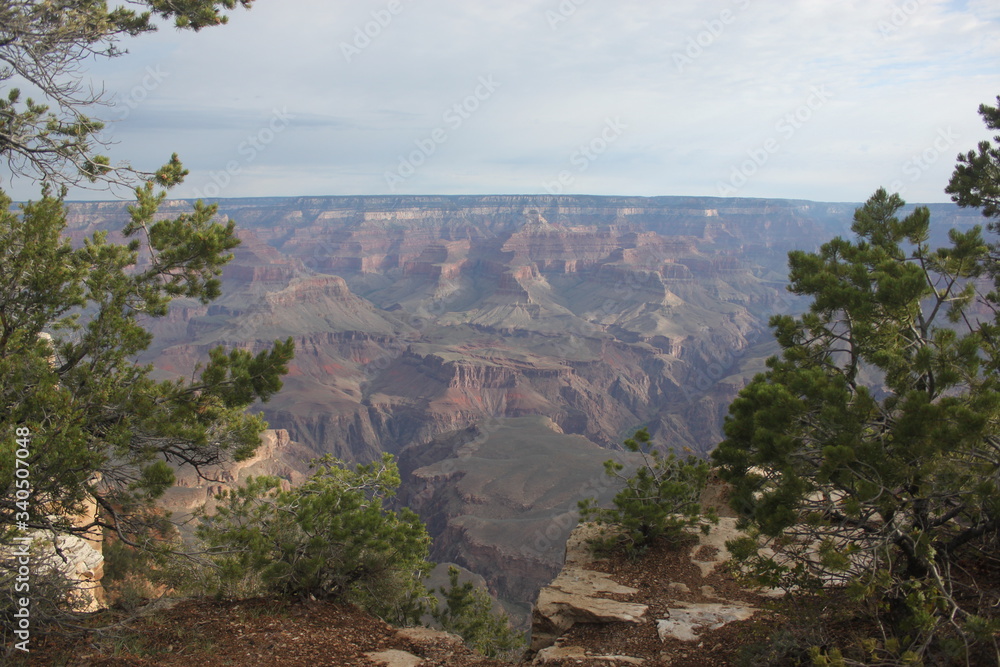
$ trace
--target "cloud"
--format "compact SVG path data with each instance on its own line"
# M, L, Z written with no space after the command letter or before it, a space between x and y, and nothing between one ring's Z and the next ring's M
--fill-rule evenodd
M569 192L646 195L714 195L751 154L773 138L779 145L734 194L746 196L862 201L877 187L904 178L908 200L947 201L943 191L955 155L941 156L914 180L901 176L908 160L925 150L942 126L960 135L954 154L987 136L975 109L995 98L1000 46L996 2L798 0L779 4L762 0L677 1L514 0L506 3L455 3L442 0L285 0L256 4L251 12L236 12L228 26L191 35L168 29L129 43L130 55L96 66L93 76L136 107L113 128L116 155L151 169L177 150L193 174L175 194L189 197L237 158L240 144L266 125L276 108L294 115L287 128L230 178L222 196L390 193L387 177L438 128L447 133L411 176L394 185L399 193L540 193L570 162L579 147L593 141L608 118L622 117L629 128L574 177ZM501 86L456 125L445 120L449 110L474 95L481 77L493 77ZM790 134L779 123L806 104L814 87L825 87L832 95ZM169 73L154 89L129 98L153 67Z

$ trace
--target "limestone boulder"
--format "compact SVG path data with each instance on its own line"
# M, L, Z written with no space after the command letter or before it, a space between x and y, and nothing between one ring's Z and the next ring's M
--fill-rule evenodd
M657 620L657 631L662 642L672 638L683 641L697 641L701 632L720 628L729 623L748 619L756 612L756 608L744 605L715 603L693 604L679 603L669 609L669 618Z

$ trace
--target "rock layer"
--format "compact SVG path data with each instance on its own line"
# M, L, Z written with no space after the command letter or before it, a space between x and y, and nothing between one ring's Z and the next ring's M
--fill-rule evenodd
M736 393L774 350L766 320L776 312L793 312L802 306L784 291L787 250L810 249L849 226L853 205L780 200L548 196L425 197L320 197L220 200L220 219L236 219L242 243L223 275L223 296L209 306L178 300L170 316L148 322L156 338L147 358L163 377L187 377L212 346L224 343L259 351L276 338L293 337L297 350L282 392L258 410L303 447L300 458L329 453L348 461L371 461L387 451L408 459L402 497L416 499L435 536L435 553L483 573L493 590L524 606L558 569L558 556L574 504L581 494L580 466L598 463L591 476L604 479L594 450L574 465L549 471L547 488L533 487L515 502L503 480L516 478L517 465L498 468L495 460L457 454L464 443L440 444L470 430L482 433L510 420L543 416L584 451L589 444L613 449L638 426L647 425L658 444L705 453L718 441L723 414ZM69 236L78 241L99 228L117 234L128 220L124 203L78 203L69 205ZM980 222L974 212L932 206L935 223L968 225ZM463 497L453 488L464 480L483 479L486 469L506 476ZM173 201L161 207L163 217L189 212L191 202ZM468 465L449 471L440 468L452 458ZM208 489L188 489L180 495L204 497Z

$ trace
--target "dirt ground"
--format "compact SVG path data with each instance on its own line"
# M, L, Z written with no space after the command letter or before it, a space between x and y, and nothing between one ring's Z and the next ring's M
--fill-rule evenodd
M17 660L13 664L113 667L156 665L184 667L265 666L309 667L332 666L376 666L380 664L365 657L365 653L389 650L406 651L424 659L421 666L435 667L498 666L504 663L487 660L458 644L446 641L416 641L399 634L395 628L353 607L320 602L304 603L258 599L237 602L208 599L182 600L165 609L88 636L72 639L54 635L33 648L29 661ZM113 613L90 619L91 624L115 620Z
M509 664L483 658L454 639L415 637L350 606L321 602L303 602L261 599L230 601L203 598L178 600L166 598L149 605L140 613L113 609L80 619L78 624L101 629L95 632L55 633L33 641L31 655L7 657L5 664L78 667L143 666L148 665L214 667L233 666L344 667L381 665L365 655L386 650L404 651L422 659L420 667L498 667ZM857 647L862 638L875 636L877 630L857 616L857 606L845 604L842 592L804 602L772 600L745 589L723 566L703 579L700 570L686 556L688 545L663 542L652 546L638 562L619 556L593 563L590 567L611 574L616 581L639 590L621 599L650 606L643 623L581 624L572 627L561 643L584 649L586 655L545 664L590 667L635 663L602 661L595 656L617 655L643 659L643 665L681 667L745 666L811 664L809 646ZM744 602L761 610L753 618L699 633L697 641L659 640L655 619L667 617L670 602L712 602L721 599ZM1000 564L981 560L966 564L984 571L972 573L980 596L1000 590ZM970 664L995 664L990 660ZM531 664L527 657L517 664Z
M421 667L472 666L496 667L505 663L486 659L455 642L415 640L354 607L323 602L305 603L262 599L235 601L208 599L162 600L138 615L113 609L84 619L87 626L104 628L98 632L68 636L59 633L33 643L28 661L16 655L11 664L117 667L147 665L216 667L270 665L301 667L379 665L364 654L388 650L405 651L422 658ZM665 612L664 593L668 583L684 583L691 593L679 596L692 602L709 601L716 595L758 603L759 598L741 589L729 575L716 573L703 581L697 567L680 557L682 546L663 544L654 546L639 563L619 557L596 563L593 567L612 574L620 582L640 590L628 600L650 605L649 619L641 625L576 625L568 637L573 645L585 647L595 655L621 654L643 658L650 665L737 665L737 653L748 635L759 634L762 618L735 624L703 634L700 642L659 642L654 619ZM561 662L567 665L609 665L608 661L572 659ZM675 589L670 597L679 599Z

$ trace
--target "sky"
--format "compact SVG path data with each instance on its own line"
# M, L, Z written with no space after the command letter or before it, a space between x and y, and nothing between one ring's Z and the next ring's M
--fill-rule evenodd
M158 33L127 40L128 55L92 64L87 73L115 104L96 113L107 121L112 157L151 171L176 152L191 173L171 197L429 194L560 194L770 197L860 203L882 185L912 202L941 202L957 154L990 137L976 110L981 103L996 104L1000 89L1000 0L509 0L498 2L439 0L256 0L251 11L234 11L228 25L193 33L164 26ZM15 199L37 197L37 186L19 181L11 189ZM113 193L72 191L70 199L109 199Z

